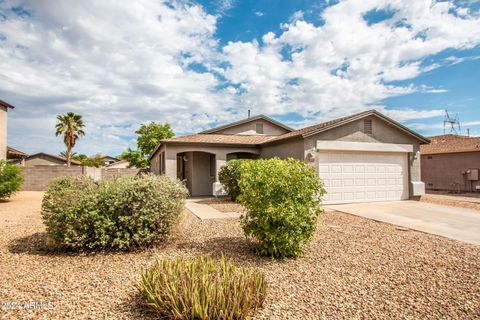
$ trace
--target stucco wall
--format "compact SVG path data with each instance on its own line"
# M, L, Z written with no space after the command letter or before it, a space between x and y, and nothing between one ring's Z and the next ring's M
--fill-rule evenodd
M7 148L7 108L3 106L0 106L0 160L6 160Z
M246 123L219 131L215 132L215 134L252 134L256 135L256 123L262 123L263 125L264 135L279 135L289 132L285 129L277 126L269 122L262 119L259 119L254 121Z
M401 144L409 144L413 146L413 152L409 157L409 166L410 176L409 181L421 181L421 161L419 156L419 141L414 137L401 130L387 122L374 116L370 116L338 127L306 138L305 141L305 158L309 153L316 154L316 140L341 141L364 142L375 142ZM364 119L372 119L372 134L364 134Z
M150 162L152 172L156 174L160 174L157 164L161 151L165 150L165 174L173 179L177 179L177 155L185 153L190 160L186 162L185 167L186 186L194 196L206 194L208 188L210 195L212 192L212 183L218 180L218 173L220 169L226 162L227 154L237 152L252 153L257 155L261 152L257 148L249 147L234 147L222 146L200 145L168 145L162 147L152 158ZM201 157L196 159L195 152L202 152L216 154L216 174L213 180L209 175L209 171L207 171L208 175L204 174L204 165L194 169L195 159L203 161ZM209 162L207 158L207 169L209 169ZM196 187L200 184L205 187L200 188Z
M448 190L457 191L459 186L461 191L470 191L475 190L475 185L480 185L479 180L471 183L465 179L465 177L461 172L474 168L480 168L480 152L468 152L466 153L421 155L422 177L422 181L424 181L426 189L431 190ZM458 183L458 185L451 185L454 183Z
M294 140L286 140L279 144L267 146L261 148L261 158L267 158L278 157L284 159L290 157L300 160L304 160L304 142L303 138L299 138Z

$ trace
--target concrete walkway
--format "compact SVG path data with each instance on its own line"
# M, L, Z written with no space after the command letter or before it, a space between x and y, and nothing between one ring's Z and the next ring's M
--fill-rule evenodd
M453 207L414 201L392 201L388 202L358 203L354 204L333 205L325 206L329 209L351 214L412 229L453 239L473 244L480 245L480 211L462 208Z
M203 220L210 219L235 219L240 217L241 213L233 212L227 212L227 213L219 211L212 207L207 204L203 203L208 198L190 198L186 200L186 208L191 211L194 215Z

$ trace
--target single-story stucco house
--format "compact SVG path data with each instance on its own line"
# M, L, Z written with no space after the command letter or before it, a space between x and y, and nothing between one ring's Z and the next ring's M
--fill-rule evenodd
M450 134L430 137L431 144L421 146L422 181L424 181L427 190L443 190L461 192L480 192L480 137L471 137L462 135Z
M42 152L31 155L26 158L24 162L24 166L29 167L37 166L41 165L60 166L67 166L67 159L63 157ZM71 161L71 166L80 166L82 163L73 159Z
M0 100L0 160L6 160L7 158L7 131L8 113L8 109L14 109L14 106L2 100Z
M263 115L252 117L191 135L161 140L149 159L152 172L186 181L186 185L192 196L201 196L212 195L214 182L218 181L218 174L221 166L231 159L242 158L269 158L274 157L285 158L290 157L304 161L315 167L327 190L325 202L329 204L340 203L398 200L408 199L422 194L419 146L430 141L399 123L374 110L370 110L338 119L296 130Z

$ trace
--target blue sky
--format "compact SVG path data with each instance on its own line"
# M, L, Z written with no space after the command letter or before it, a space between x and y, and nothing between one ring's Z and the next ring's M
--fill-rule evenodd
M244 117L250 108L254 114L264 113L297 128L368 109L375 108L427 136L443 133L443 109L459 114L464 133L480 134L480 1L378 0L312 1L257 1L221 0L190 2L164 2L145 0L128 3L86 0L81 2L2 0L0 5L0 97L18 107L9 114L9 145L30 153L43 151L57 153L64 148L60 139L54 136L55 115L72 111L82 114L87 124L87 136L78 143L78 151L89 154L102 153L118 154L127 148L136 146L134 132L140 123L154 121L171 123L177 134L188 134Z

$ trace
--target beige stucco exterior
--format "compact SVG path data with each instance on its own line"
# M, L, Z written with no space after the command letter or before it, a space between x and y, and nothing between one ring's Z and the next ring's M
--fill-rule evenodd
M8 113L7 115L8 108L0 105L0 160L6 160L7 156L7 121Z
M362 143L370 143L378 148L378 143L403 145L411 146L404 153L408 160L408 176L409 192L412 196L411 181L421 181L419 148L420 142L419 138L413 134L375 115L371 115L354 121L339 124L338 126L304 136L297 136L287 139L283 139L273 142L241 147L229 145L222 146L211 144L163 144L150 159L151 171L157 174L164 174L173 178L185 178L187 186L193 196L212 195L212 183L218 180L218 173L222 165L230 158L228 154L245 152L263 158L270 158L274 157L285 158L291 157L299 160L306 161L317 168L318 153L323 151L317 150L317 141L338 141ZM215 131L215 134L243 134L254 131L256 122L246 123L220 131ZM274 135L283 135L289 130L279 127L274 129L275 125L269 122L264 122L264 132ZM178 176L177 159L185 159L183 177ZM372 134L364 133L364 119L372 120ZM210 154L215 155L215 175L210 174ZM162 153L164 158L164 171L162 171Z
M284 128L282 128L263 119L259 119L254 121L242 124L232 127L221 130L214 132L217 134L234 134L255 135L257 134L256 129L256 124L259 123L263 124L263 135L275 135L273 136L284 134L289 131Z

